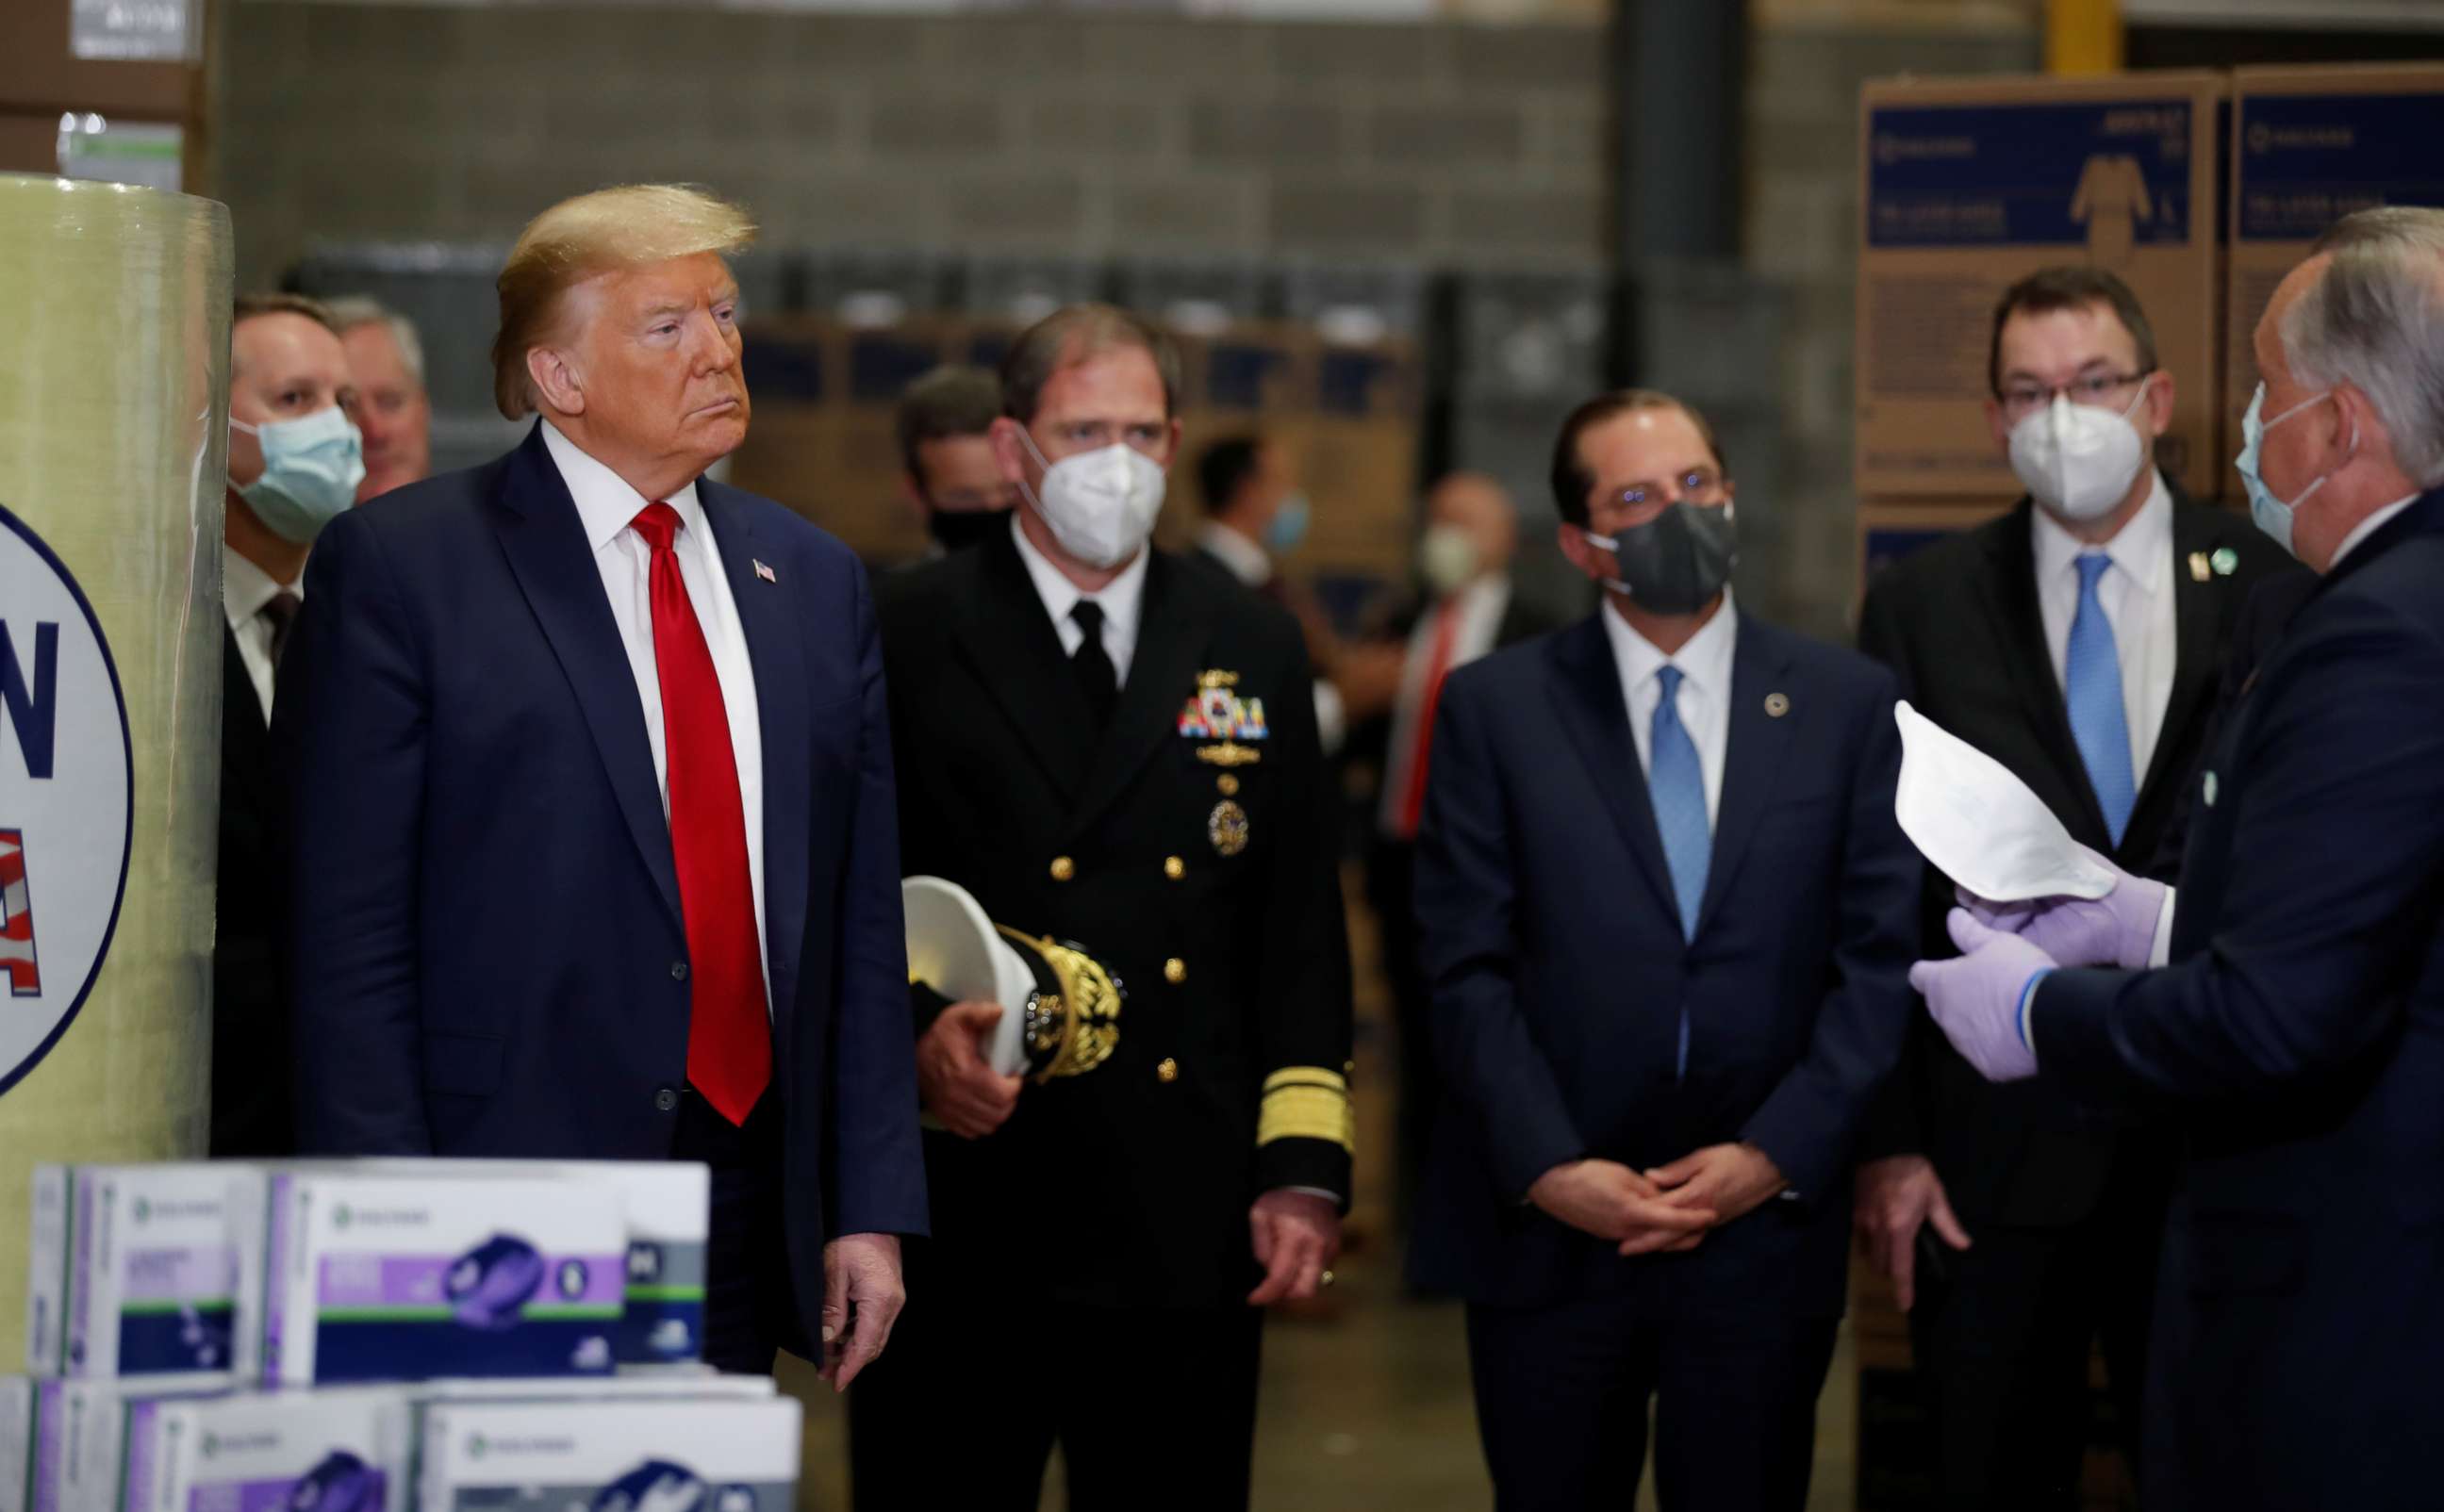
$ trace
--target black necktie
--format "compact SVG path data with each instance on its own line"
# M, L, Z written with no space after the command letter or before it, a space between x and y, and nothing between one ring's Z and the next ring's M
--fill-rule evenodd
M275 593L260 612L270 627L269 654L276 683L279 665L301 604L300 597L292 591L283 589Z
M1108 725L1118 697L1117 672L1102 643L1103 610L1091 599L1082 599L1072 609L1071 618L1083 633L1083 638L1071 659L1086 699L1094 728L1099 731Z

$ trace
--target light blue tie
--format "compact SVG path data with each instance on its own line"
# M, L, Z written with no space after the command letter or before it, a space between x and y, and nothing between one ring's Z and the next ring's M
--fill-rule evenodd
M2068 639L2065 665L2066 706L2073 735L2115 845L2120 844L2137 797L2117 640L2098 597L2098 581L2113 563L2107 555L2090 552L2075 559L2081 577L2080 595Z
M1702 766L1693 740L1677 715L1676 695L1684 675L1680 669L1667 664L1657 673L1661 692L1651 722L1649 791L1686 940L1693 940L1710 867L1711 834ZM1691 1032L1686 1003L1680 1005L1676 1076L1685 1076Z

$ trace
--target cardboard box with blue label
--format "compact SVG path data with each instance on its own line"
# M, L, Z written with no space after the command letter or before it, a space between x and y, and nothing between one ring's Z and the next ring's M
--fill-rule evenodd
M373 1387L275 1393L251 1392L197 1400L151 1400L133 1405L127 1417L123 1501L118 1512L403 1512L409 1494L410 1404L404 1389Z
M2235 74L2231 156L2231 245L2225 391L2227 497L2243 497L2230 456L2239 451L2239 425L2259 378L2252 347L2255 327L2276 287L2332 223L2353 211L2385 205L2444 207L2444 65L2434 64L2239 69Z
M263 1361L267 1383L290 1386L422 1379L436 1376L602 1374L613 1370L613 1342L624 1315L627 1226L623 1194L614 1183L552 1177L450 1178L297 1167L272 1175Z
M139 1381L157 1388L222 1386L255 1374L263 1260L265 1171L257 1166L197 1163L130 1166L45 1166L35 1171L28 1316L28 1361L35 1374Z
M2156 332L2158 365L2176 384L2174 426L2157 443L2157 459L2172 482L2201 497L2213 494L2218 474L2221 176L2217 171L2228 86L2221 74L2166 71L2087 79L1874 82L1862 91L1862 237L1856 318L1857 485L1862 498L2011 499L2023 491L1992 437L1986 415L1992 308L2011 283L2048 265L2091 265L2112 270L2132 287Z
M514 1512L540 1503L592 1512L792 1512L800 1466L801 1407L789 1398L754 1401L699 1401L439 1404L426 1411L420 1447L418 1512Z
M376 1159L357 1163L364 1170L392 1173L493 1178L555 1178L609 1182L620 1191L627 1225L622 1318L613 1339L613 1359L619 1367L686 1363L700 1355L710 1216L710 1173L705 1165L680 1162L546 1162L412 1159Z

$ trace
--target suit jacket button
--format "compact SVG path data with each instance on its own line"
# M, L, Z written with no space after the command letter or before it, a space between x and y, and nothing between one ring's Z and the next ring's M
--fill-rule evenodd
M674 961L670 968L670 975L674 981L685 981L689 974L689 967L685 961Z
M1184 861L1179 856L1167 857L1163 863L1163 871L1166 877L1175 881L1183 879L1186 870Z
M675 1111L679 1101L677 1093L672 1087L657 1088L654 1096L654 1102L657 1111L667 1113Z
M1156 1072L1158 1081L1168 1084L1176 1081L1178 1076L1178 1066L1175 1059L1166 1058L1158 1063Z
M1176 985L1183 983L1187 974L1187 967L1182 959L1175 957L1165 961L1163 971L1166 982Z
M1068 856L1059 856L1052 860L1049 867L1049 875L1055 882L1065 882L1072 879L1076 871L1074 860Z

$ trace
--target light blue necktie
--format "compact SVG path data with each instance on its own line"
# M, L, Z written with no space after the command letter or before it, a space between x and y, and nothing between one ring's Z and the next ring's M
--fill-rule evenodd
M2098 597L2098 580L2113 563L2107 555L2090 552L2075 559L2081 577L2080 595L2068 639L2065 665L2066 706L2073 735L2115 846L2121 842L2137 795L2117 641Z
M1711 834L1702 766L1693 740L1677 715L1676 695L1684 675L1680 669L1667 664L1657 673L1660 693L1651 723L1649 793L1670 873L1685 940L1693 940L1710 867ZM1680 1008L1676 1076L1685 1075L1691 1027L1685 1004Z

